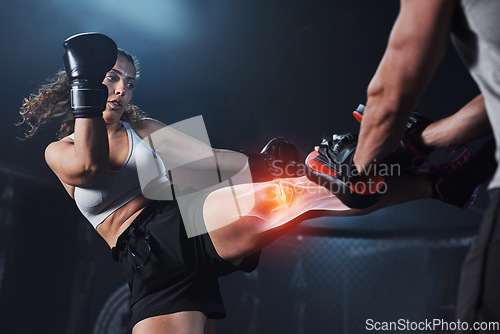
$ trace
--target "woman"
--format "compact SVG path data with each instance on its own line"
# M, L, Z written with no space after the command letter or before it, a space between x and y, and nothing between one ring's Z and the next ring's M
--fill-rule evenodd
M171 161L195 161L197 157L214 153L217 158L217 170L219 174L239 172L246 159L241 153L214 149L143 115L138 108L129 104L132 98L137 76L136 60L124 50L118 50L116 61L112 69L107 72L102 82L108 90L105 109L101 117L72 117L69 96L70 84L66 72L60 72L54 81L26 100L21 111L23 121L33 126L27 136L32 136L41 123L56 116L67 116L62 124L60 133L61 139L48 145L45 154L46 161L80 209L112 249L113 258L120 262L132 292L133 333L203 333L206 317L219 318L225 315L217 281L218 277L239 270L251 271L257 266L259 250L297 224L304 213L313 211L318 215L348 216L364 214L388 205L431 196L432 187L425 177L417 176L396 178L391 182L389 190L377 204L367 209L357 210L346 207L329 191L303 177L282 179L255 184L244 183L202 192L197 201L192 201L193 211L202 217L207 233L197 233L192 237L187 236L180 210L176 200L158 201L145 198L136 175L136 166L144 163L144 156L148 156L154 166L162 163L150 146L152 134L163 131L162 154ZM168 168L163 168L165 192L175 180ZM200 161L191 170L206 170L206 161ZM238 205L229 205L237 196Z

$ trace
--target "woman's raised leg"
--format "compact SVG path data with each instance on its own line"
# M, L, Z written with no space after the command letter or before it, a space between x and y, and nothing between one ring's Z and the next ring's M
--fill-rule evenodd
M219 255L237 265L247 256L262 248L305 219L320 216L353 216L366 214L381 208L407 201L430 197L432 193L431 186L425 177L420 176L394 178L388 185L387 191L379 202L373 206L366 209L352 209L342 204L338 198L325 188L313 183L304 177L275 180L263 183L236 185L236 189L222 188L212 193L206 198L203 208L203 217L213 243ZM227 203L234 203L235 201L239 204L236 209Z

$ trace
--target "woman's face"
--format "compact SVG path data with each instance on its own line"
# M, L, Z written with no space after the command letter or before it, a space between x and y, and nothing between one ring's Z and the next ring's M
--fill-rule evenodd
M135 80L136 72L132 63L127 60L122 56L118 56L117 60L114 66L107 74L103 82L108 88L108 97L105 112L104 110L103 117L107 125L118 122L131 99L133 94L133 90L135 86L136 78Z

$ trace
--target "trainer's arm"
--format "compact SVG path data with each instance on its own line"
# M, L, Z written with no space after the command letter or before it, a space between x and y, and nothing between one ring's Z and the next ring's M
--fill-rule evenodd
M473 140L483 137L492 133L492 131L486 111L483 95L481 94L472 100L457 112L450 116L437 121L431 124L421 133L420 138L415 138L416 144L425 147L433 148L438 148L456 145L464 144Z
M361 171L376 159L381 159L393 149L404 135L405 125L421 94L433 75L446 50L455 0L401 0L401 6L399 14L393 27L385 53L374 76L369 85L367 92L367 103L360 131L359 141L354 159L357 168Z

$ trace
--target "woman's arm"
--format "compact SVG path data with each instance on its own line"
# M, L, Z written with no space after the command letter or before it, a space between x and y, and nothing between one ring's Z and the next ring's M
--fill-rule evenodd
M109 147L106 127L103 119L99 117L93 118L77 118L75 122L74 140L67 138L52 143L46 148L45 157L47 163L63 184L74 186L87 186L97 181L107 169L109 156Z

